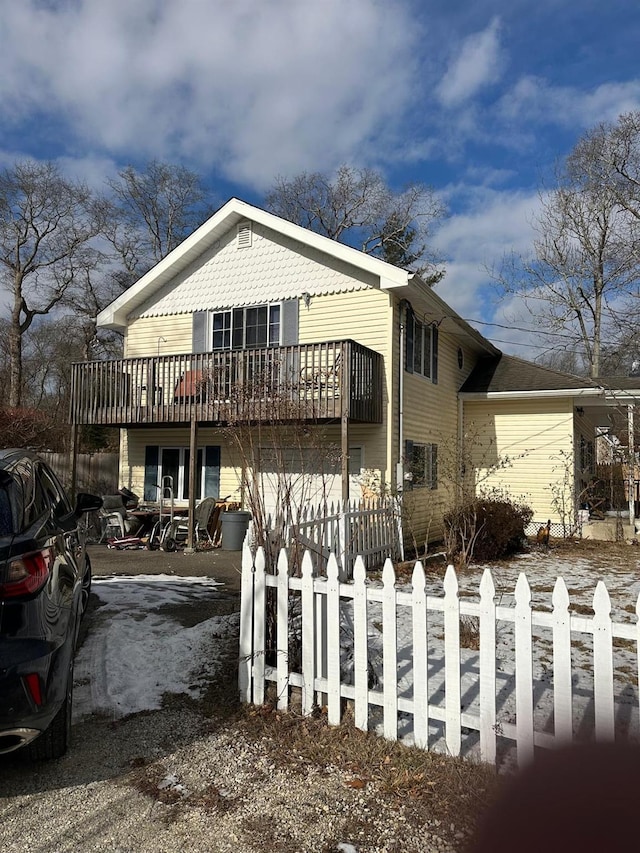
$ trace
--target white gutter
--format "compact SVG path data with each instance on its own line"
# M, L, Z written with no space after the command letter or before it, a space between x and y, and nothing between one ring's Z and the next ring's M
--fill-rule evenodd
M526 399L580 397L588 397L601 398L606 396L604 389L598 388L586 388L584 389L578 389L523 391L483 392L463 392L461 395L464 400L475 400Z

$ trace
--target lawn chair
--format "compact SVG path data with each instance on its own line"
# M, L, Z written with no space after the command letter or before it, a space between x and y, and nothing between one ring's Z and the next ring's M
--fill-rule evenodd
M194 546L198 547L199 543L204 543L208 547L214 547L214 541L209 530L209 524L218 502L216 498L208 497L202 500L195 510ZM188 516L175 516L166 527L161 540L161 548L166 551L174 551L178 546L186 543L188 536Z
M99 512L102 528L100 542L112 539L123 539L135 533L141 524L138 519L128 514L125 495L119 493L115 495L103 495L103 506Z

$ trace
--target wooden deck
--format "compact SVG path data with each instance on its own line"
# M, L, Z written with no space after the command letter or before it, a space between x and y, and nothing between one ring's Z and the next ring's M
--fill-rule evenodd
M120 426L182 424L195 420L200 423L225 425L264 421L325 421L345 418L354 422L379 424L382 420L382 357L376 352L349 340L247 350L183 354L78 363L72 365L71 423Z

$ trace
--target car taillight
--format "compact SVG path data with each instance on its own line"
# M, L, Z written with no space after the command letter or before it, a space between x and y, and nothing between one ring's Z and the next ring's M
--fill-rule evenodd
M43 702L42 692L40 678L37 673L30 673L22 677L29 694L36 706L42 706Z
M3 570L0 570L0 598L11 598L35 593L45 584L49 576L53 557L52 549L48 548L39 551L33 552L8 560Z

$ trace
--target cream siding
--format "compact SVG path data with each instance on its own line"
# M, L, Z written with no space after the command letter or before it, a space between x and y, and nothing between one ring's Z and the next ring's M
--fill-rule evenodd
M308 308L300 300L299 311L299 341L303 344L344 339L351 339L382 354L386 361L389 356L389 339L388 332L390 305L389 295L374 288L351 293L342 293L312 298Z
M428 541L440 540L443 535L442 517L454 502L459 481L458 391L473 368L477 357L470 348L460 343L459 339L448 331L440 330L438 345L438 383L417 374L404 373L404 440L410 440L417 444L436 444L438 448L438 486L435 490L425 487L412 488L405 492L405 526L410 538L421 548ZM463 368L458 367L458 347L463 348ZM404 369L404 353L399 361Z
M299 337L300 343L350 339L381 354L383 358L383 423L379 426L349 425L349 444L362 443L360 436L366 435L366 467L373 477L377 477L384 488L388 488L393 479L393 459L388 455L389 435L393 433L392 423L389 419L393 409L389 405L393 390L393 377L389 367L392 361L393 329L389 295L373 288L362 291L321 296L312 298L307 309L301 300L299 307ZM339 432L336 440L340 443Z
M168 317L156 317L132 320L128 327L128 332L125 343L125 357L136 357L166 355L192 352L192 314L187 314Z
M550 519L555 522L562 522L563 507L572 506L574 482L573 410L572 399L538 399L529 400L465 402L464 415L465 452L468 456L475 474L477 488L487 490L496 489L528 504L534 512L534 521Z

